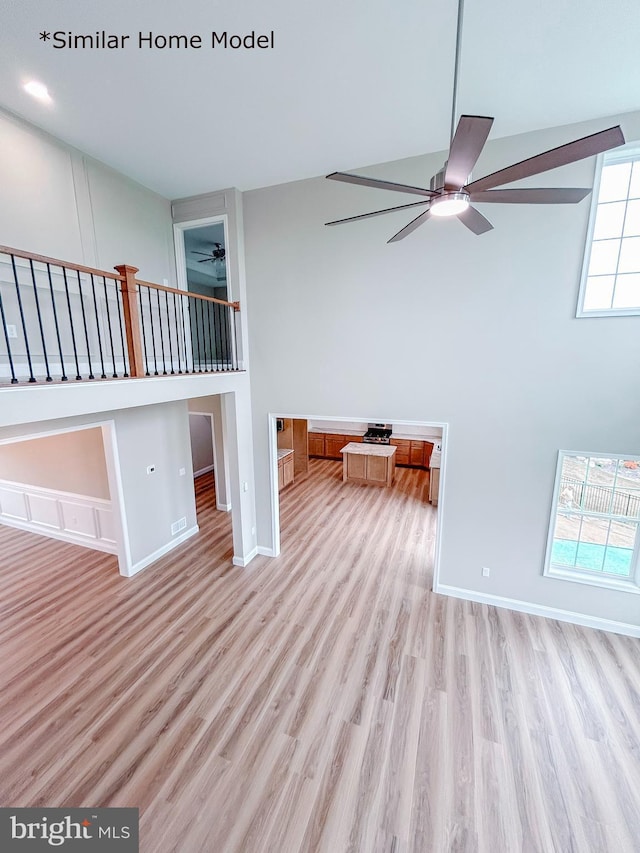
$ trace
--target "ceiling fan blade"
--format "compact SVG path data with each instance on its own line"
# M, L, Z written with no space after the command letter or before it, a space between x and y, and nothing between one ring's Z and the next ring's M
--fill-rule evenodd
M406 237L419 227L422 223L427 221L431 214L429 210L426 210L398 232L390 239L386 242L391 243L396 242Z
M421 195L429 198L438 194L428 189L376 179L348 173L335 172L326 176L327 179L376 188Z
M489 190L471 193L470 198L472 202L477 203L545 204L559 204L578 203L591 193L591 188L521 188L517 189L507 189Z
M615 126L550 150L512 165L471 183L465 189L473 193L488 189L535 175L565 165L569 164L619 146L625 142L620 126Z
M493 225L485 218L483 214L473 207L470 206L456 217L468 228L477 235L479 235L493 229Z
M459 189L464 186L485 144L494 120L490 117L461 115L460 119L452 141L445 173L445 187Z
M426 199L423 201L416 202L371 212L325 223L325 225L330 226L369 218L395 211L424 205L430 202Z
M208 258L204 258L203 260L196 261L199 263L203 263L213 261L216 259L209 257Z
M210 253L206 253L194 250L192 250L191 253L196 254L206 255L207 257L211 257L211 255Z

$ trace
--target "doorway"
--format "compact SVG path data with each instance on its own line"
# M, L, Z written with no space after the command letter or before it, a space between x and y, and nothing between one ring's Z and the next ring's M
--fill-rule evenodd
M174 224L177 275L179 288L188 292L218 300L231 301L228 267L227 247L228 243L226 216ZM211 370L218 365L231 363L233 332L228 313L220 303L188 299L189 305L186 310L185 324L190 331L188 338L192 360L196 368Z
M306 499L303 489L311 490L314 482L325 482L327 499L344 505L345 512L351 512L350 499L362 488L371 492L394 492L394 482L398 482L398 490L405 492L409 501L427 518L432 537L429 547L432 565L432 579L435 584L438 579L443 509L445 463L448 446L448 424L441 422L394 421L387 417L391 432L388 443L394 446L394 458L397 462L390 489L372 485L356 485L344 476L342 449L351 443L362 448L369 428L379 424L354 418L269 414L269 434L272 512L272 556L279 556L281 537L281 503L298 504ZM303 485L306 478L302 478L299 489L288 484L282 472L282 454L294 452L293 461L300 453L300 446L306 458L309 483ZM293 451L288 450L287 424L304 424L306 429L305 441ZM382 497L382 503L393 504L393 500Z

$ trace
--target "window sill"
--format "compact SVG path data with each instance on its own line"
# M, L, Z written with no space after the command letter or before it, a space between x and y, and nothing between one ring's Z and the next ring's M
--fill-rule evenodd
M581 310L580 308L575 315L579 319L585 318L622 317L640 316L640 307L638 308L616 309Z
M608 575L597 575L590 573L567 569L556 566L552 566L544 571L543 575L550 578L564 580L617 591L631 593L640 594L640 586L633 578L625 579L618 579Z

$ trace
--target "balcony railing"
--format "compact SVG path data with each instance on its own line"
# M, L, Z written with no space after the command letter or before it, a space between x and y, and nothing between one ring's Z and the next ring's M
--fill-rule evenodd
M137 268L123 264L110 272L0 246L0 384L70 381L213 373L239 370L237 338L239 304L136 279Z

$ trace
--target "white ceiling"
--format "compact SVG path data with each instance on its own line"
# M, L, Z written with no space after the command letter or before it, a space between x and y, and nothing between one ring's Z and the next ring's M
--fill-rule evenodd
M447 148L449 139L456 14L455 0L324 0L319 4L297 0L112 0L101 4L80 0L3 0L0 34L0 104L166 196L175 198L231 186L244 190ZM538 0L532 4L510 0L466 0L459 102L459 112L496 116L492 138L640 109L640 16L636 0ZM55 49L37 36L43 30L88 34L105 29L108 33L130 34L129 47L119 51ZM210 49L210 31L275 33L275 50ZM137 32L200 34L205 46L199 51L137 49ZM55 102L43 107L22 91L21 84L32 77L47 83Z

